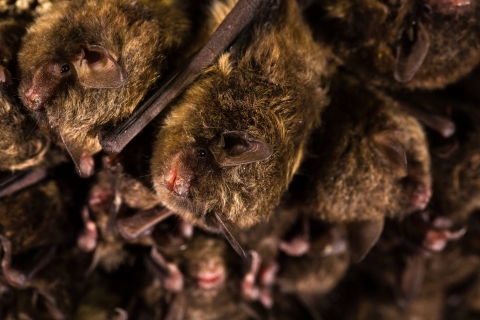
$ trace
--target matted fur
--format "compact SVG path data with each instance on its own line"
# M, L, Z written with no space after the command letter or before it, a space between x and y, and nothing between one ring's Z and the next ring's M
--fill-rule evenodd
M296 2L290 0L282 2L278 19L271 24L254 27L252 41L236 62L226 52L216 64L202 74L168 111L160 129L151 164L155 188L162 202L187 220L201 225L207 213L216 213L221 219L241 227L246 227L269 217L285 191L303 156L306 141L312 129L319 124L319 115L326 103L325 91L322 78L326 69L324 57L301 18ZM205 158L198 160L196 150L205 149L207 141L227 131L243 131L256 139L260 139L273 146L273 155L264 161L231 167L219 167L210 151ZM176 165L193 171L189 197L179 197L166 188L165 173Z

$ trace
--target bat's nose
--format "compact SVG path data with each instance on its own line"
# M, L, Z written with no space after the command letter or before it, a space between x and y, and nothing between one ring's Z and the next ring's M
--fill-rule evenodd
M183 171L176 167L168 171L165 177L167 189L171 191L180 196L190 196L189 188L190 190L190 183L192 179L191 175L185 172L181 172Z
M30 88L26 94L26 105L29 109L34 111L38 111L42 109L44 104L43 101L46 99L42 99L41 95L35 92L34 88Z

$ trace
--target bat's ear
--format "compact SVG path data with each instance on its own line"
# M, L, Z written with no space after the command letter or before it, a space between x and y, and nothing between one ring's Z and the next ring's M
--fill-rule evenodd
M398 286L396 294L397 296L397 303L401 306L406 306L414 300L418 293L421 287L424 278L425 268L425 258L420 254L416 254L407 257L404 268L400 272L398 276Z
M404 147L400 142L396 136L396 132L392 130L387 130L379 132L373 135L372 140L375 150L377 150L381 157L382 162L385 163L385 161L394 168L395 172L398 177L405 177L407 174L407 156Z
M94 172L94 165L93 158L88 156L86 157L83 156L83 149L79 143L75 141L71 140L64 135L60 134L60 136L78 171L79 175L84 178L90 177Z
M80 84L86 88L116 88L121 86L125 82L127 75L125 71L110 54L108 50L99 45L86 45L81 48L80 53L74 57L71 61L76 70L76 71Z
M349 223L346 225L348 234L349 245L351 253L351 263L357 263L363 260L377 242L383 230L384 226L384 219L379 219L379 220L356 222Z
M399 43L397 46L395 63L394 68L394 76L395 80L401 83L405 83L411 80L422 65L430 47L430 37L428 31L422 22L417 21L417 23L406 28L403 33Z
M213 154L218 164L223 167L232 166L236 166L265 160L273 154L273 149L271 145L262 140L251 137L248 133L241 131L233 131L227 132L221 134L209 142L209 149Z
M12 82L11 74L10 73L6 68L1 65L0 66L0 85L4 85L9 84Z

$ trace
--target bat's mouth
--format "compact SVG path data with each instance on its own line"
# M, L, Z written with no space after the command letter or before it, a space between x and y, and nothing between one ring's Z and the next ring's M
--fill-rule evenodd
M220 269L221 270L218 269L214 271L202 271L198 273L196 278L196 282L199 288L206 290L209 290L217 288L221 286L224 282L225 278L225 273Z

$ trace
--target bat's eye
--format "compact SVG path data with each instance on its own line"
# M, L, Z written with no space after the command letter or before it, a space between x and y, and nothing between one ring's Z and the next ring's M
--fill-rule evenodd
M61 73L64 74L69 72L70 70L70 66L67 64L65 64L61 66Z
M425 4L422 6L423 14L428 16L432 15L433 11L431 6L427 4Z
M197 152L197 156L200 157L206 157L207 153L206 150L200 149L202 150L198 150Z

